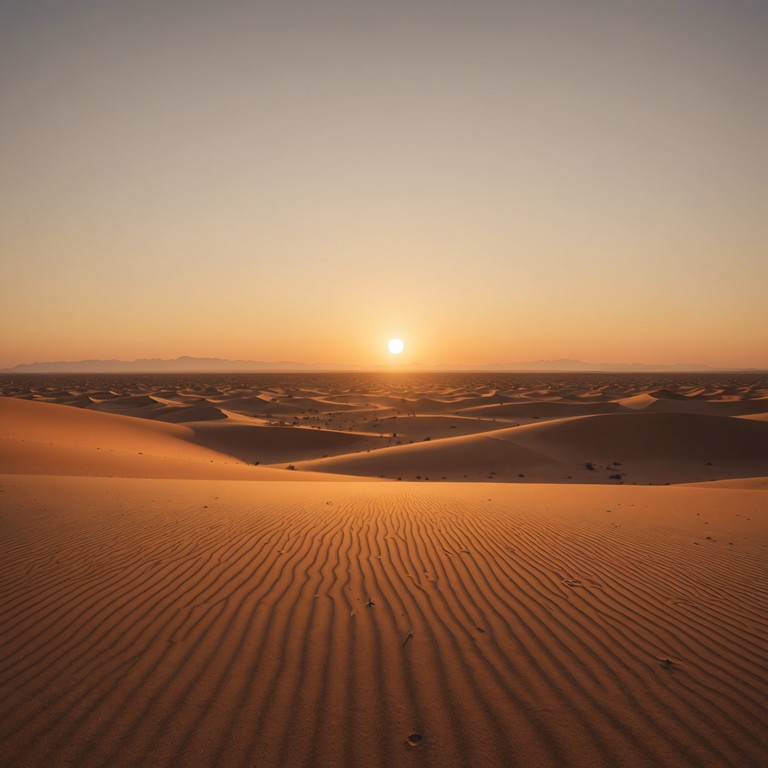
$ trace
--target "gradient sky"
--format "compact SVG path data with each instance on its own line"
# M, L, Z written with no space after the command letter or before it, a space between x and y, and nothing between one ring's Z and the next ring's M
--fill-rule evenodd
M569 357L596 362L683 362L768 368L768 2L757 0L380 1L243 2L0 0L0 260L0 367L39 360L196 356L377 365L387 358L386 339L400 335L408 344L403 362L476 364Z

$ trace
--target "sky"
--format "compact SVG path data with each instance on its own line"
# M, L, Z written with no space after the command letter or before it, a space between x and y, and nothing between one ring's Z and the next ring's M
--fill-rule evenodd
M530 0L441 0L229 2L80 0L0 0L0 368L33 361L191 356L376 366L388 359L387 339L400 336L407 345L400 364L477 364L564 358L601 362L690 363L768 369L768 3L763 0Z

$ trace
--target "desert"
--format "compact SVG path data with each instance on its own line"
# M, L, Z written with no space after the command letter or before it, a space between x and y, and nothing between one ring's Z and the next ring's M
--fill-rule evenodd
M0 3L0 718L0 768L768 768L768 230L766 226L768 7L766 0L455 0L379 1L19 0Z
M349 766L722 766L757 766L765 757L767 598L768 382L749 374L348 374L6 375L0 379L0 451L1 751L8 766Z

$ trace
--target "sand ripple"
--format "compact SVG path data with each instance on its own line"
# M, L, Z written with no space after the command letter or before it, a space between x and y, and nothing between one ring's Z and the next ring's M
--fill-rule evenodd
M257 483L4 476L0 536L0 748L5 766L352 766L471 766L757 766L766 755L765 727L768 582L763 564L766 541L759 491L645 487L440 485L365 483Z

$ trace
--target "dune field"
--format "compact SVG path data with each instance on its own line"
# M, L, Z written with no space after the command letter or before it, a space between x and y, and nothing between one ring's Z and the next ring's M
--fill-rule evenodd
M768 697L768 380L757 374L349 374L2 376L0 384L0 762L4 766L489 766L762 766L768 754L765 720Z

